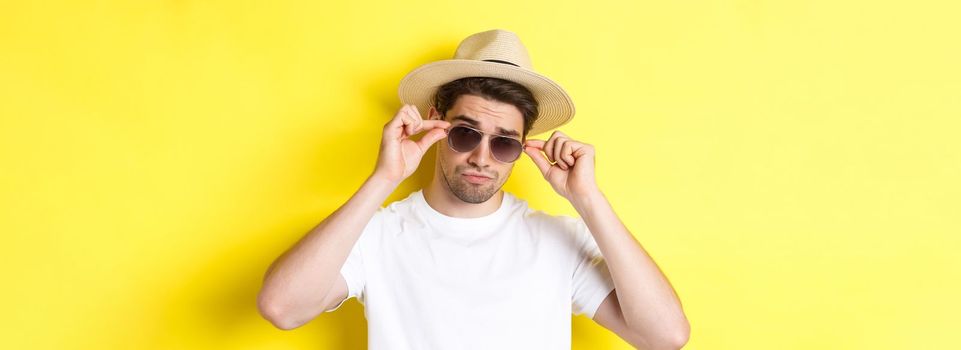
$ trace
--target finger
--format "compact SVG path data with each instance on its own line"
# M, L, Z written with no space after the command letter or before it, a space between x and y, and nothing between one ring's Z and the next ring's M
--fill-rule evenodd
M553 150L557 139L555 134L551 134L553 135L547 140L543 149L548 159L551 163L555 163L555 159L553 157Z
M416 105L412 104L408 104L411 115L412 116L418 119L423 119L421 114L420 114L419 110Z
M440 130L442 137L446 136L446 129L450 126L449 122L437 120L423 120L421 126L413 129L413 134L409 134L408 137L416 135L426 131L428 132L434 130ZM409 116L405 118L409 118Z
M446 129L451 125L450 122L449 122L442 120L424 120L422 126L425 129L431 129L435 128Z
M407 105L406 104L401 106L393 118L389 123L389 124L393 124L394 126L398 126L402 125L402 123L403 119L406 114Z
M569 140L570 138L560 130L555 130L552 134L551 138L553 139L554 144L551 148L551 152L549 155L555 163L560 161L559 156L560 149L564 140Z
M402 119L406 136L411 136L417 133L417 123L416 118L411 111L411 105L405 105L403 111Z
M548 157L553 163L557 163L559 160L559 154L561 143L567 138L555 132L555 133L550 140L549 139L545 147L545 151Z
M571 139L568 136L559 130L555 130L552 134L552 138L554 138L554 144L551 148L552 153L551 154L552 158L554 162L560 162L560 152L564 142Z
M413 129L414 133L419 132L423 122L423 118L416 106L412 104L408 106L408 113L413 125Z
M575 165L575 161L574 152L575 148L579 148L579 144L575 141L568 140L570 141L564 143L561 153L561 160L565 162L569 167L573 167Z
M422 120L415 116L412 110L413 106L408 106L403 116L404 125L404 129L406 132L408 137L419 133L422 126Z
M405 106L401 107L395 115L384 127L384 136L394 139L400 138L402 135L403 125L404 127L403 121L405 113L404 110Z
M558 137L555 145L553 148L553 158L558 165L564 170L568 170L568 164L561 159L564 145L569 141L567 138L562 137Z
M535 147L529 146L524 148L524 152L530 157L542 174L542 175L546 177L551 165L541 152L541 149Z
M408 137L413 135L412 125L409 114L405 111L404 114L403 113L401 117L402 123L402 128L404 133L405 134L403 135Z
M536 148L541 151L544 147L546 142L544 140L530 139L526 141L525 146Z
M419 140L416 143L421 150L421 151L425 152L435 143L446 136L445 130L441 129L431 129Z

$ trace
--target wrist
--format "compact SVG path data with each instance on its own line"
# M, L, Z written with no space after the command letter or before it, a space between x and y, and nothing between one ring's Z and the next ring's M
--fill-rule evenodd
M367 179L364 184L365 187L370 187L378 192L384 192L388 195L394 191L400 184L403 181L389 178L391 177L385 176L378 172L373 172Z
M605 202L606 198L599 188L593 188L589 190L581 191L575 193L571 193L571 197L569 200L574 208L581 214L586 214L589 209L596 206L597 204Z

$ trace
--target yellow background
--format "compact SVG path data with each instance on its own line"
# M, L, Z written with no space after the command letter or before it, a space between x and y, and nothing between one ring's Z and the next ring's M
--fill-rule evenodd
M362 349L367 345L363 307L355 301L292 332L275 329L256 312L255 297L268 264L351 195L374 167L382 125L401 107L395 91L401 76L422 63L451 57L458 42L471 33L499 27L516 32L529 48L536 69L564 85L577 105L577 118L560 130L596 146L599 183L623 220L671 279L693 327L688 349L958 349L961 227L961 29L956 2L816 1L600 1L362 2L182 1L5 1L0 7L0 216L3 314L0 349ZM556 214L576 213L542 179L525 156L506 187L535 207ZM574 349L629 349L629 345L587 318L574 316ZM426 182L430 175L422 171L403 184L388 201L400 199Z

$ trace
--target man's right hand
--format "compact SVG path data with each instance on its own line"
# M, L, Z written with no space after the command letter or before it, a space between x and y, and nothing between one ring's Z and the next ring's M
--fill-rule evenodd
M451 126L449 122L441 120L424 120L414 105L404 104L394 117L384 126L382 140L374 174L394 183L398 184L415 172L423 156L432 144L446 136L445 129ZM424 131L428 132L419 140L415 142L409 138Z

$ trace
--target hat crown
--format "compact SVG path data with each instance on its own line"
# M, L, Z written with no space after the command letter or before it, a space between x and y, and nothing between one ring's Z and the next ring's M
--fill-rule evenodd
M454 55L453 59L462 59L488 61L511 64L529 70L533 70L532 63L526 48L515 33L508 31L499 29L495 29L474 34L469 36L462 41L457 48Z
M398 88L398 95L404 104L413 104L421 111L426 111L435 104L434 97L438 87L455 80L470 77L488 77L512 81L525 87L531 92L538 104L538 113L533 123L528 131L528 135L536 135L556 128L569 122L574 116L575 108L571 98L563 88L551 79L533 70L530 57L526 48L515 33L499 29L494 29L470 35L462 40L455 51L453 59L442 60L421 65L403 77Z

